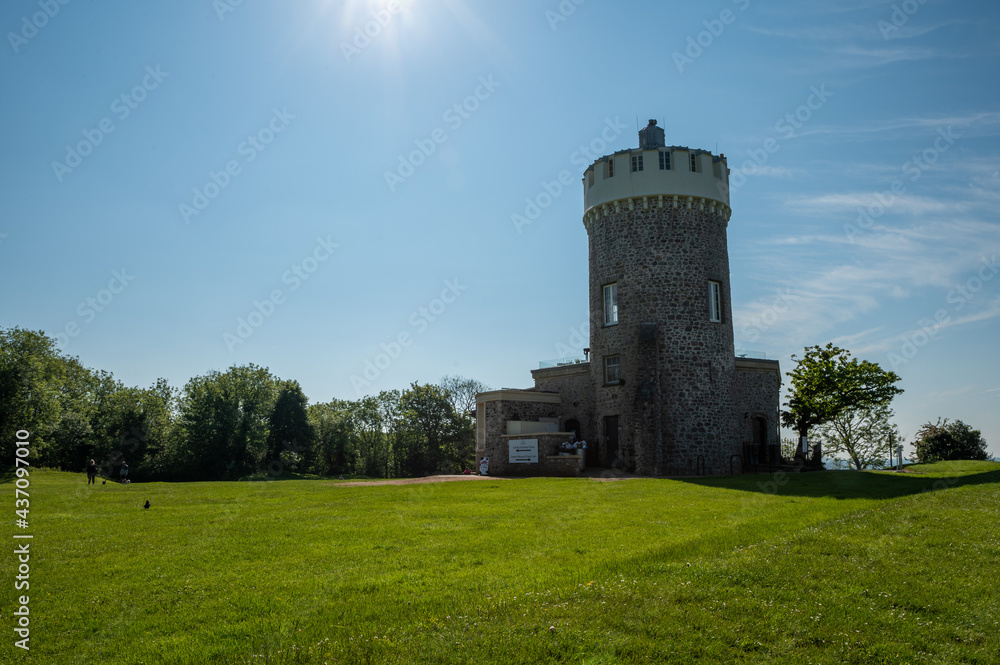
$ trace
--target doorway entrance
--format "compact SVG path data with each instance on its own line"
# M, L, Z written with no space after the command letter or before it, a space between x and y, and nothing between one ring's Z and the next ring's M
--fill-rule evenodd
M755 416L752 420L752 441L755 461L766 464L772 462L769 458L768 439L768 431L766 419L760 416Z
M604 421L604 444L602 452L602 458L603 466L610 468L618 460L619 442L619 415L605 416Z

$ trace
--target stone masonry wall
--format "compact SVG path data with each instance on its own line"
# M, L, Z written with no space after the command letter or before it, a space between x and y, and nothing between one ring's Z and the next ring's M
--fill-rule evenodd
M559 444L570 439L567 432L547 433L531 434L514 437L505 437L504 442L505 449L511 439L536 439L538 443L538 463L526 463L508 464L505 451L505 463L503 475L512 476L533 476L570 477L580 475L580 457L575 455L565 456L559 456L557 449ZM494 472L491 458L490 475L501 475Z
M580 425L579 435L584 441L598 441L598 432L594 418L594 389L591 379L589 362L543 370L532 371L537 391L558 393L563 400L559 411L561 419L560 424L561 429L568 431L566 423L571 420L576 420Z
M734 407L735 370L725 213L681 200L676 208L669 202L664 206L621 203L616 211L607 212L590 223L591 376L595 387L595 421L602 430L605 416L619 415L619 445L617 454L624 468L642 474L681 475L695 473L700 455L709 474L727 471L730 456L741 452ZM618 325L604 326L603 285L614 282L618 285ZM709 322L708 280L722 283L722 323ZM620 385L604 386L604 357L619 354L623 380ZM616 452L606 449L607 432L602 432L602 456L609 460ZM643 342L639 334L643 323L655 323L655 332L648 328Z
M749 367L738 367L736 373L736 405L738 420L741 424L739 434L743 443L753 442L752 421L754 417L764 417L768 422L767 444L780 444L779 416L781 379L777 362L771 361L772 367L765 366L768 361L753 360L739 363L752 365Z
M511 420L537 421L541 418L550 418L559 417L560 405L556 403L505 400L485 402L479 406L485 408L486 427L485 450L477 452L476 471L483 456L490 456L490 475L506 475L508 465L509 451L506 439L500 438L507 434L506 423Z

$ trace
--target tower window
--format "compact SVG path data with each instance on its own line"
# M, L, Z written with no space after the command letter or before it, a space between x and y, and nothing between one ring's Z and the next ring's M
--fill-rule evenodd
M708 281L709 313L709 322L721 322L722 318L721 283L716 281Z
M588 173L588 186L593 186L594 184L594 171L592 168Z
M632 155L632 172L639 172L643 171L643 155Z
M604 285L603 290L604 314L604 326L616 325L618 322L617 283Z
M667 151L659 151L659 166L660 170L671 170L670 153Z
M698 172L697 163L697 155L693 153L690 156L690 168L691 172Z
M610 178L614 177L614 158L612 157L607 160L605 170L605 177Z
M616 384L621 382L621 374L620 355L604 356L604 376L605 384Z

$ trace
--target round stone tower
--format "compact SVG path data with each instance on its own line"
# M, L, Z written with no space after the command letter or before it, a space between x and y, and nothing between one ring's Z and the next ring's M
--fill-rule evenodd
M591 339L591 370L595 393L595 424L600 434L594 462L643 474L680 475L728 470L730 456L740 452L734 400L735 362L726 228L731 214L726 159L703 150L665 145L663 130L652 120L640 133L640 147L606 156L593 163L584 173L585 211L583 220L589 236Z

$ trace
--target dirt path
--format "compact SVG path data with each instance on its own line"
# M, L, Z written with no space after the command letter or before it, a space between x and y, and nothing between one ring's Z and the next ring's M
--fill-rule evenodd
M394 479L370 481L350 481L329 483L339 487L360 486L395 485L422 484L461 481L492 480L507 480L502 478L469 474L461 475L440 475L420 478L398 479Z

